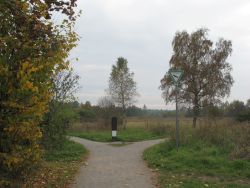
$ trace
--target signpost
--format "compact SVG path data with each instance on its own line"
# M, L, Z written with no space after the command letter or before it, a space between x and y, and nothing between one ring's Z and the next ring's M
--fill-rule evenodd
M173 81L175 85L176 96L175 100L176 98L176 144L177 150L178 152L179 144L179 125L178 104L178 86L181 78L183 74L183 71L179 69L170 69L169 72L170 77L171 75L172 81Z
M112 125L112 141L116 141L117 139L117 117L112 117L111 123Z

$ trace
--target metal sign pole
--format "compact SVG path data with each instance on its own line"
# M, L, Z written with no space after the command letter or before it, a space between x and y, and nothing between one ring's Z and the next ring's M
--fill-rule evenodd
M175 87L176 93L176 144L177 150L178 152L179 144L179 121L178 106L178 85L177 83Z
M177 150L178 152L179 144L179 122L178 105L178 85L183 74L183 70L179 69L171 69L170 68L169 73L175 85L175 89L176 97L175 95L176 99L175 97L176 103L176 144Z

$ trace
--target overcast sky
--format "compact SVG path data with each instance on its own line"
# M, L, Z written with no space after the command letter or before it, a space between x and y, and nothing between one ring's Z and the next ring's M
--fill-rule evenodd
M186 30L191 33L199 28L204 27L209 29L209 38L215 42L221 37L232 40L233 46L233 51L232 55L228 60L231 64L233 68L232 74L235 82L231 90L231 95L227 100L231 101L235 99L246 101L250 96L250 0L78 0L78 6L83 12L76 25L76 30L81 38L77 47L72 51L71 56L75 58L78 57L79 61L73 63L74 70L81 76L80 84L81 88L77 94L79 101L82 102L90 101L92 104L96 104L98 99L105 95L105 90L108 86L108 81L111 70L111 66L116 63L116 59L121 56L127 59L130 70L136 74L134 78L137 84L140 96L136 105L141 108L145 103L148 108L155 108L162 109L171 108L171 105L166 106L159 90L160 80L169 69L169 62L172 52L172 48L171 43L176 31Z

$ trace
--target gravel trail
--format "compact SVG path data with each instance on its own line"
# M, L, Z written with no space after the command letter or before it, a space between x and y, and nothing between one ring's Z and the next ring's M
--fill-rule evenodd
M135 142L124 146L118 146L110 145L110 143L106 143L96 142L80 138L72 137L70 138L74 141L83 144L90 152L89 158L81 168L74 181L71 185L72 188L155 188L154 175L152 171L148 168L142 158L142 154L145 149L151 146L163 141L163 139L159 140L152 140L139 142Z

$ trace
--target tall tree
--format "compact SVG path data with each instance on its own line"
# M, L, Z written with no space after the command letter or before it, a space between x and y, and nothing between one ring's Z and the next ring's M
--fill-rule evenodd
M73 9L76 5L74 0L22 0L1 0L0 5L0 105L0 175L19 175L25 169L27 169L40 158L41 151L39 145L42 134L39 125L44 114L48 109L48 104L53 94L51 88L51 77L56 73L67 68L69 63L67 59L69 52L75 45L77 36L73 30L75 15ZM61 24L57 25L52 22L51 16L55 11L64 14L64 20ZM0 180L0 188L2 182Z
M135 98L137 96L136 83L133 78L134 77L134 73L129 71L129 69L127 65L128 63L126 59L120 56L117 60L116 65L113 65L109 80L109 85L108 92L110 95L112 99L118 106L122 108L123 112L125 113L126 108L131 105L136 101Z
M231 75L232 66L227 62L227 58L232 54L232 44L230 40L219 39L214 46L212 41L207 38L208 29L198 29L198 30L190 34L185 31L177 32L172 42L173 50L173 54L170 60L170 67L175 69L176 68L182 69L184 73L180 86L180 90L178 94L180 101L191 105L193 110L193 125L195 128L197 119L201 108L207 106L214 104L230 94L230 89L233 83L233 79ZM175 92L174 85L168 73L166 73L161 81L161 88L163 92L163 97L167 103L175 100Z

